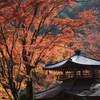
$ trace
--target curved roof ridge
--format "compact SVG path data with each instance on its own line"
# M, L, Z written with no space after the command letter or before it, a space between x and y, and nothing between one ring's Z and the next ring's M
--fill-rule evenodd
M61 68L63 65L63 67L66 66L67 68L69 61L71 64L71 62L76 64L85 65L89 66L87 65L91 66L89 65L94 66L98 66L99 65L100 67L100 60L95 60L91 58L81 55L82 54L78 55L74 54L74 55L67 59L58 63L47 66L44 66L43 69L48 69L46 70L52 69Z
M65 60L54 64L48 65L47 68L52 68L61 66L67 62L69 60ZM47 67L45 66L42 68L45 69Z
M88 65L100 65L100 61L96 60L94 60L90 58L80 55L79 56L75 55L74 56L70 58L73 59L71 61L77 64Z

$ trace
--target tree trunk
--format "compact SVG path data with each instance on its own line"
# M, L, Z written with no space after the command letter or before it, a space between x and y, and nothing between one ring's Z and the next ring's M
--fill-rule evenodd
M32 81L32 77L31 79L27 81L27 100L33 100L33 94Z
M12 90L11 91L13 95L14 100L18 100L18 96L14 90L16 89Z
M9 80L10 84L11 91L14 99L14 100L18 100L18 95L17 90L15 86L15 84L10 78L10 82Z
M33 100L33 89L32 82L32 78L30 77L31 78L27 80L27 85L26 87L27 91L27 100ZM30 76L30 73L31 69L29 65L26 66L27 71L27 75Z
M32 78L30 77L31 67L28 63L26 66L25 64L26 70L26 72L29 77L29 79L27 79L26 85L27 83L26 90L27 100L33 100L33 91L32 82ZM25 52L27 52L25 48L24 49L24 45L26 45L26 38L25 36L23 42L22 40L23 48L22 53L22 57L25 62L28 62L29 61L27 57L26 58L27 53ZM28 53L28 56L30 56L30 53Z

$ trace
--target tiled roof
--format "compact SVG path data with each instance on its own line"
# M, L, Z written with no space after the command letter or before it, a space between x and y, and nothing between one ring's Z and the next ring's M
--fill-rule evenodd
M62 67L69 67L69 62L71 64L75 64L87 66L96 66L100 67L100 61L99 60L95 60L87 57L85 57L81 55L74 55L68 59L55 64L47 66L44 66L43 69L47 70L51 69L50 70L54 69L58 69Z
M68 81L64 83L58 85L45 91L44 91L37 93L36 94L36 98L37 100L42 98L43 99L48 98L52 98L60 93L61 91L66 90L67 90L66 93L75 94L73 95L80 96L100 96L100 83L95 80L70 80L72 81Z

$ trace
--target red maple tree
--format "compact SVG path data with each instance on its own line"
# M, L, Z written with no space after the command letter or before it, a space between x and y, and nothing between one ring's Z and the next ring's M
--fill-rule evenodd
M83 35L79 32L74 32L82 28L87 31L86 29L87 25L89 27L90 24L86 24L88 20L89 21L92 20L92 16L91 11L89 11L90 15L91 16L81 16L83 14L80 14L80 18L80 19L73 20L75 19L66 18L62 19L57 16L65 9L68 4L71 6L75 4L77 4L69 0L18 0L10 0L4 1L6 0L0 0L1 5L0 6L0 39L0 58L0 70L1 82L8 95L11 100L13 95L14 100L18 100L18 94L22 88L21 84L22 82L26 82L26 96L27 100L32 100L33 98L33 89L32 87L34 70L39 66L45 62L46 63L51 60L53 61L57 61L62 59L66 56L63 54L67 51L73 52L69 49L74 48L75 48L75 44L79 45L79 37L83 37ZM55 35L54 33L53 35L53 30L59 30L59 34ZM11 91L12 96L9 95L8 89L12 90ZM35 78L37 78L36 73L34 74ZM61 59L59 56L64 55ZM94 21L93 23L90 25L94 25ZM81 46L82 48L85 46Z

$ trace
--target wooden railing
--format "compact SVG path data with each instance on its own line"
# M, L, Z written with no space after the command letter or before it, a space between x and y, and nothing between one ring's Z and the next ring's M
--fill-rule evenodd
M66 75L57 75L57 80L62 81L68 79L75 78L73 79L77 78L75 79L80 78L96 78L96 79L100 78L100 73L95 73L94 76L91 74L87 73L80 75L82 74L77 74L76 72L76 76L74 73L70 73Z
M95 77L100 78L100 73L95 73Z
M64 75L57 75L57 80L62 81L68 79L68 77Z

